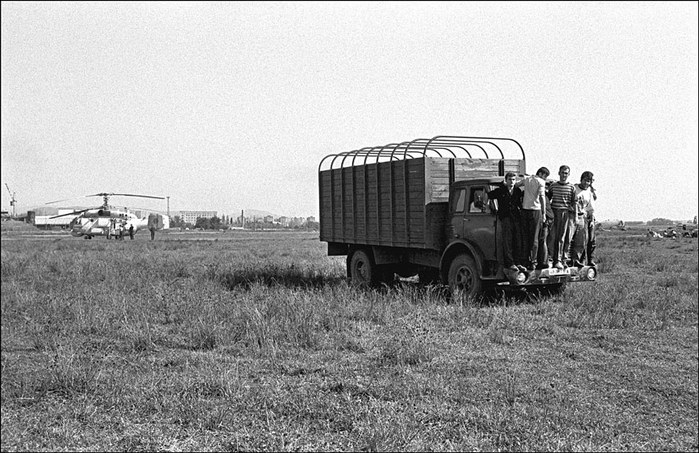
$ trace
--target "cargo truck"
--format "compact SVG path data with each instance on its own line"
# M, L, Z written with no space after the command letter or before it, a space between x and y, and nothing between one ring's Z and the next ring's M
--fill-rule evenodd
M419 275L419 280L445 284L467 296L477 296L490 287L560 290L569 282L595 281L598 269L590 266L560 270L553 268L530 271L512 271L503 267L501 227L496 217L497 200L489 200L487 194L503 181L505 173L511 171L520 176L526 175L524 150L516 140L505 138L453 136L438 136L430 139L419 139L327 155L319 163L320 240L326 242L329 256L346 255L347 275L351 282L365 286L375 286L393 280L396 274L402 277Z

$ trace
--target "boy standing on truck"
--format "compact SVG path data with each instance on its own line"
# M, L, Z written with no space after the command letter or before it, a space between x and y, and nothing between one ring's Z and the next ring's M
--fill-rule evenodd
M502 229L503 243L503 247L504 267L516 272L520 270L518 266L521 262L521 238L520 225L521 219L520 208L523 197L522 191L517 187L515 187L516 175L512 172L508 172L505 176L504 184L488 193L488 199L498 200L498 205L497 216Z
M593 199L591 205L591 211L587 230L588 236L586 250L586 262L588 266L597 266L593 258L594 252L596 248L596 220L594 214L594 206L596 202L597 198L597 194L595 189L592 185L592 182L594 182L594 178L591 172L591 178L589 187L592 193Z
M528 270L534 270L537 265L540 236L539 232L546 214L545 180L550 174L549 170L545 167L541 167L537 171L536 175L531 175L516 183L516 187L523 187L522 218L523 242L523 259L526 261ZM547 263L539 263L539 265L544 265Z
M553 244L551 231L553 222L553 211L551 207L551 195L549 189L553 181L547 179L546 184L546 195L547 199L545 219L541 227L539 239L538 262L537 269L548 269L552 264L552 260Z
M553 236L553 253L554 267L558 269L563 269L567 267L568 255L571 239L571 234L575 226L576 207L575 198L575 187L567 181L570 173L570 167L563 165L559 168L559 181L552 184L550 189L551 195L551 204L554 214L554 218L552 232Z
M582 172L580 183L574 185L575 189L576 205L576 218L574 226L572 253L573 264L577 267L584 267L583 256L589 251L588 243L590 239L589 234L590 223L594 224L594 208L593 206L594 194L591 187L593 180L593 174L589 171ZM591 261L589 257L592 253L587 253L587 259L588 263Z

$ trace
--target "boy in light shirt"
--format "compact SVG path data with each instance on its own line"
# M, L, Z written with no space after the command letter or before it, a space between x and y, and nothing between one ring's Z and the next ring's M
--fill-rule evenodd
M537 266L540 236L540 230L546 214L545 180L551 172L545 167L540 167L536 174L528 176L514 185L517 187L523 187L522 218L523 242L523 257L527 264L527 270L533 270ZM543 268L547 267L547 263L538 263L538 267Z
M574 229L572 253L573 264L577 267L583 267L585 254L588 265L595 265L591 255L594 248L590 250L589 242L594 234L594 230L590 233L590 228L594 229L594 202L596 195L591 186L593 180L593 173L589 171L582 172L580 183L575 185L576 211L576 220L574 225Z

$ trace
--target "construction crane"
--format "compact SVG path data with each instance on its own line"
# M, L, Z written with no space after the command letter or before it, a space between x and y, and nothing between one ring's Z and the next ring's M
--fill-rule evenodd
M9 187L6 182L6 187L10 195L11 199L10 204L12 211L11 218L15 219L16 215L15 209L16 203L15 195L16 193L11 191Z

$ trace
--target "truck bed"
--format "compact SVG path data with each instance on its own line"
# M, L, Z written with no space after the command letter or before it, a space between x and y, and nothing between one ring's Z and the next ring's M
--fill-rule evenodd
M524 159L477 159L466 157L434 157L422 156L319 170L320 212L320 240L328 242L390 246L440 250L444 242L445 223L447 219L449 188L452 181L497 176L509 171L523 175L525 171Z

